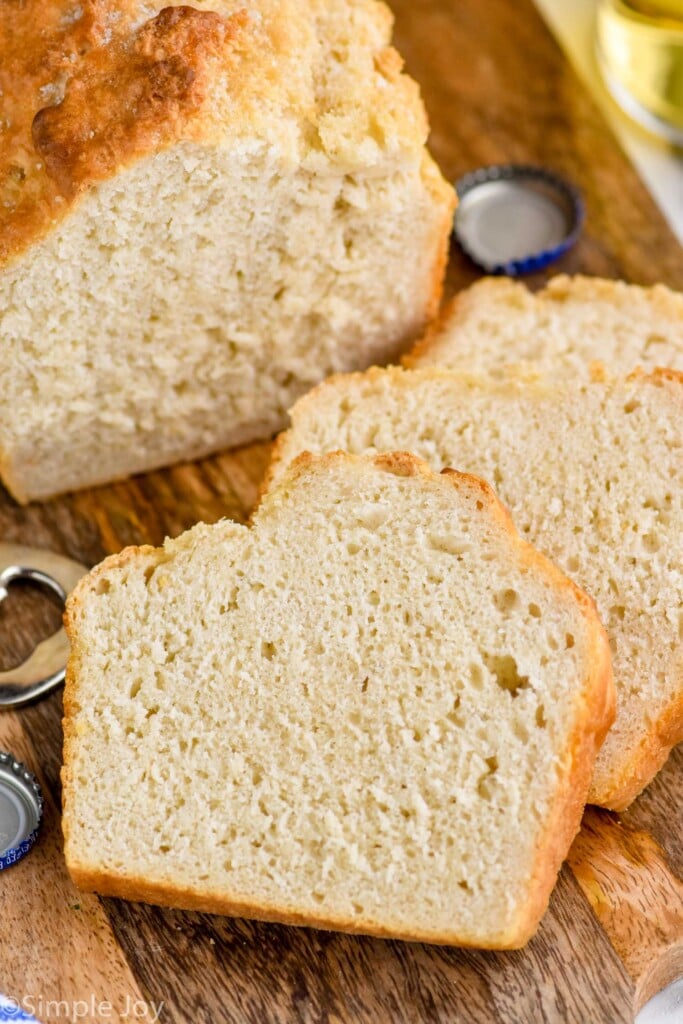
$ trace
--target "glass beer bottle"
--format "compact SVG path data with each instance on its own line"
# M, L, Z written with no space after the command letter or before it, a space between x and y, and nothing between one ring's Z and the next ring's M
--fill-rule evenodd
M599 0L597 14L597 42L598 56L608 88L624 110L643 125L679 145L683 145L683 0Z

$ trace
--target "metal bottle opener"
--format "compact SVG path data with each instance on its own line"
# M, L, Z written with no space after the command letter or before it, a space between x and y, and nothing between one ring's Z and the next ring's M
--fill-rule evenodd
M0 673L0 709L18 707L49 693L63 682L69 650L69 645L65 630L62 626L56 633L39 643L28 658L20 665L10 670ZM16 580L32 581L48 588L60 598L63 603L76 584L89 570L81 563L49 551L0 542L0 603L8 596L7 587Z

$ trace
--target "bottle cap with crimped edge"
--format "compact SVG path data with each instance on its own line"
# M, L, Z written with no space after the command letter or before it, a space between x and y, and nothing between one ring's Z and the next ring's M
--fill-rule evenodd
M0 751L0 870L13 865L28 853L36 840L42 816L43 801L39 784L31 772L10 754Z
M466 175L456 183L459 205L455 216L454 233L463 250L476 263L489 273L515 276L541 270L565 253L577 240L584 221L584 205L579 191L566 181L541 167L511 164L486 167Z

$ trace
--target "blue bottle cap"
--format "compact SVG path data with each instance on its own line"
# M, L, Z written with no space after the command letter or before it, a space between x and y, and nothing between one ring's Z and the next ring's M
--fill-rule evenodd
M13 865L29 852L36 839L42 815L43 802L40 788L33 774L20 762L7 753L0 751L0 870Z
M20 1002L0 994L0 1022L12 1022L12 1024L19 1024L19 1022L25 1022L25 1024L38 1024L35 1017L23 1010Z
M456 184L459 203L454 222L454 233L461 247L470 258L489 273L516 276L543 269L567 251L577 240L584 221L584 205L579 191L571 184L542 168L523 165L497 165L476 170L460 179Z

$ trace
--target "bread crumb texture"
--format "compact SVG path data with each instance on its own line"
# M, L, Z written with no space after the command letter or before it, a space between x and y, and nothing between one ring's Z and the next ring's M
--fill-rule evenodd
M67 862L76 883L103 892L176 905L386 936L496 947L520 946L534 932L579 821L596 750L614 714L607 642L591 602L515 532L507 514L486 484L461 474L435 475L411 455L395 454L372 460L337 454L321 458L304 456L264 500L250 529L227 522L195 528L161 549L130 549L94 570L70 597L67 616L72 648L65 697L64 831Z
M629 374L637 367L650 371L660 366L683 371L683 296L660 284L648 288L617 281L589 277L560 275L552 279L543 291L533 294L521 283L505 278L486 278L458 294L442 315L439 322L403 361L410 367L438 366L500 378L511 373L558 380L576 376L586 381L603 373L606 366L611 374Z
M340 448L360 454L405 447L438 468L448 465L487 479L508 508L519 531L548 556L595 600L610 639L618 698L618 717L599 755L589 800L617 810L626 807L661 768L672 746L683 737L683 375L669 370L635 374L627 380L581 382L576 376L565 383L543 384L518 377L500 381L434 369L409 371L396 369L336 378L302 399L292 412L292 429L280 439L270 477L275 480L292 457L304 448L317 453Z
M428 128L417 85L401 71L402 60L390 46L391 16L376 0L214 0L194 7L136 0L88 0L72 5L52 0L30 0L4 9L0 28L0 329L4 354L0 377L13 416L0 425L1 468L8 486L21 501L107 480L268 435L280 425L291 402L330 371L358 368L393 357L418 336L438 308L454 197L424 148Z

